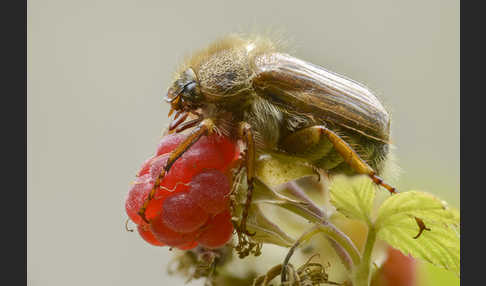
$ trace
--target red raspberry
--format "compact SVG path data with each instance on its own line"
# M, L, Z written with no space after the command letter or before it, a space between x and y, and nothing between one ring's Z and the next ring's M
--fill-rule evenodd
M175 231L184 233L195 231L205 224L208 219L208 214L196 204L196 202L185 192L172 195L165 200L162 207L162 219L166 226Z
M388 256L385 262L382 266L377 272L373 278L372 285L381 286L414 286L417 284L416 265L415 261L412 257L403 255L400 251L389 246L387 252L388 252Z
M166 165L167 161L169 157L169 154L164 154L153 158L149 167L149 169L148 173L150 174L151 178L155 180L161 173Z
M158 246L164 246L165 244L157 240L154 235L151 231L148 224L147 224L143 222L141 224L137 226L137 228L138 232L143 239L147 242L153 245Z
M187 182L195 175L206 169L223 169L226 167L220 150L213 145L209 144L207 137L203 137L180 157L173 165L169 172L174 178L178 178L184 180ZM168 185L175 184L169 180Z
M165 175L154 197L148 205L145 214L150 224L143 222L138 212L152 189L155 181L163 170L172 151L185 139L187 135L181 134L171 134L163 137L155 155L144 162L137 176L135 185L130 189L126 202L126 210L131 220L135 222L139 233L148 243L159 246L168 245L184 250L192 249L198 245L198 237L200 236L201 245L211 248L221 247L231 238L233 228L229 211L229 200L226 196L230 190L230 183L225 174L231 165L239 156L237 144L227 137L217 135L203 136L179 158ZM210 218L209 214L217 215Z
M147 174L137 178L134 184L129 191L128 195L126 199L125 204L126 212L131 220L136 224L140 224L142 222L142 218L139 216L138 212L153 187L154 182L151 180L150 175ZM158 192L155 197L149 204L146 211L146 217L149 219L155 215L160 212L162 206L161 202L164 196L164 195Z
M200 233L200 229L193 232L187 233L182 233L176 232L171 229L164 224L163 220L161 215L152 220L150 224L150 229L154 235L156 239L170 246L178 246L187 243L195 241Z
M139 177L149 173L150 169L150 168L152 161L155 157L151 157L147 159L145 159L147 160L143 163L141 168L137 175L137 177Z
M191 241L193 242L190 242L177 246L178 249L183 250L189 250L194 248L197 247L198 243L195 241Z
M186 134L177 133L173 133L165 136L162 138L157 149L156 156L162 155L170 152L178 146L187 136Z
M210 214L218 214L229 207L229 199L228 195L231 187L227 177L220 171L212 169L213 170L207 170L195 176L190 183L189 196L193 198L198 205L205 211Z
M231 138L224 136L218 136L216 135L210 138L214 139L213 140L213 144L219 149L223 156L224 162L225 167L226 167L232 162L239 158L239 150L238 146L235 141L234 142Z
M215 216L208 222L206 227L203 229L202 233L197 240L201 246L209 248L217 248L221 247L225 244L231 239L233 231L233 225L231 221L231 215L229 210L227 210Z
M194 146L186 152L174 163L169 172L165 174L164 178L161 185L168 189L173 190L176 186L180 188L191 181L191 178L205 169L218 168L222 168L223 162L221 155L214 149L205 149L198 146ZM154 179L159 175L165 165L170 154L165 154L153 159L150 171L151 174Z
M172 173L166 173L160 185L160 189L169 192L179 192L184 191L188 189L187 183L189 182L191 178L186 176L187 177L177 177ZM166 165L168 159L170 155L169 154L165 154L157 157L153 159L150 168L149 173L154 181L161 173Z
M220 168L224 168L226 167L239 156L238 146L235 141L228 137L215 134L210 135L201 137L189 150L196 150L198 149L203 151L212 153L213 152L220 154L222 158ZM157 156L168 153L174 150L187 136L186 134L170 134L163 137L160 142L157 150L156 155Z

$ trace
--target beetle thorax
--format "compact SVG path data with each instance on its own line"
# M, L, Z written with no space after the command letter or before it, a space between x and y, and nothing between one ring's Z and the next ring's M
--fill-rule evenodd
M232 49L228 50L223 50L216 53L207 58L199 67L196 71L202 92L209 101L216 102L221 100L225 101L230 100L236 100L229 97L238 97L246 93L251 90L251 77L252 73L250 67L246 51L242 49Z

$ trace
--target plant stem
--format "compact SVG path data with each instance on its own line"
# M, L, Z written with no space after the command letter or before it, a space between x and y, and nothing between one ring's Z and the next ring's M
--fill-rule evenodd
M304 192L297 192L293 193L300 199L297 201L289 198L272 190L263 182L255 178L254 185L255 183L254 202L269 203L281 207L302 217L316 224L315 229L310 236L318 232L322 232L333 241L331 244L335 249L338 255L341 259L346 268L352 270L355 265L359 265L361 260L361 256L359 251L349 237L327 220L326 214L315 205L307 196Z
M373 248L376 241L376 231L373 225L370 225L368 231L367 238L363 255L361 263L356 270L353 279L353 286L367 286L370 284L371 276L371 257Z
M321 218L321 221L328 222L328 217L325 211L323 210L312 201L302 189L295 181L292 181L286 184L282 187L288 190L290 194L301 200L307 204L310 211ZM353 262L350 256L346 250L339 244L334 240L328 237L327 239L338 255L348 271L352 271Z
M361 258L360 253L354 244L348 236L337 228L330 222L326 218L325 213L321 211L316 212L315 209L319 209L307 196L303 191L299 196L301 198L306 197L303 203L297 203L289 201L278 204L280 206L308 220L317 224L319 229L317 232L322 232L332 241L331 244L334 248L345 266L349 270L353 269L353 265L359 265ZM313 205L313 208L308 206Z
M327 222L322 222L314 226L308 231L303 234L294 244L290 249L283 263L281 278L283 283L286 278L286 271L287 265L296 248L301 244L308 240L316 234L321 232L325 234L329 238L333 240L345 250L348 254L352 260L348 263L354 263L354 265L359 265L361 258L359 253L355 246L352 242L347 236L334 226Z
M290 194L291 194L297 198L308 204L309 210L310 210L317 215L323 218L323 220L327 220L328 218L325 211L324 211L317 205L309 197L305 192L295 181L291 181L291 182L286 183L283 187L288 190Z
M359 251L349 237L329 222L322 222L318 225L319 231L324 233L325 235L333 240L345 250L351 259L354 265L359 265L361 261L361 257Z

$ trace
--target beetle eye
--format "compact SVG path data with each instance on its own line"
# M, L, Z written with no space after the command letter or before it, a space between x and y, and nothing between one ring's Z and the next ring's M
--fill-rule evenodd
M187 84L184 88L183 92L189 95L194 95L195 92L196 84L195 82L190 82L192 83Z
M187 84L186 84L182 92L183 97L187 100L193 101L197 101L199 98L199 94L198 87L196 82L191 82Z
M168 91L164 99L168 102L174 105L180 106L183 103L180 103L180 98L182 97L186 103L186 104L193 105L201 100L197 79L193 70L189 68L189 69L182 73L180 78L175 81L172 86Z

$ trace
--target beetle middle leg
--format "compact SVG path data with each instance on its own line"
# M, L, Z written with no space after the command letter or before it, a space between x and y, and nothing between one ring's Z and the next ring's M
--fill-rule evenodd
M239 228L243 233L251 236L255 234L249 234L246 228L246 223L251 203L253 190L254 186L253 183L253 179L255 175L255 171L254 167L255 163L255 145L254 138L251 126L245 122L241 122L239 129L239 135L242 139L246 146L246 150L244 153L244 163L246 167L247 183L248 186L247 191L247 196L245 204L243 210L243 212Z
M143 204L138 213L145 222L149 223L145 216L145 212L148 206L148 205L155 195L156 191L159 187L164 177L169 171L172 166L176 161L179 158L194 144L204 135L208 135L213 131L214 127L214 123L212 119L208 118L201 121L201 122L170 154L165 166L155 181L152 189L148 196L145 200Z
M383 179L378 176L375 170L369 166L347 142L334 132L322 125L318 125L314 126L308 127L298 131L285 138L281 145L292 153L303 153L310 147L314 146L322 141L324 135L332 145L332 146L343 159L356 173L368 175L372 179L374 183L383 187L393 194L397 192L395 188L383 181Z

